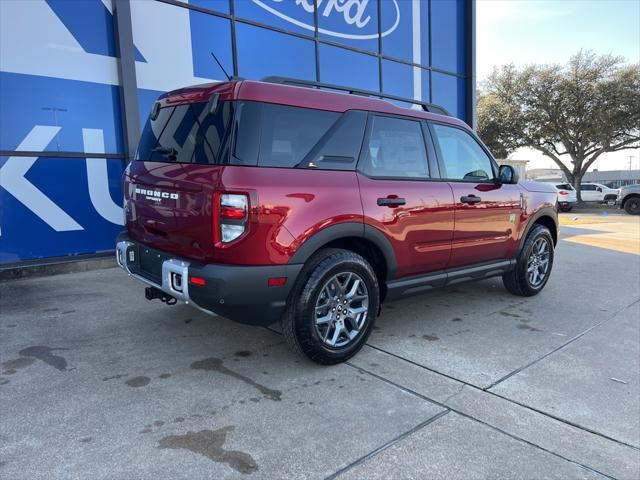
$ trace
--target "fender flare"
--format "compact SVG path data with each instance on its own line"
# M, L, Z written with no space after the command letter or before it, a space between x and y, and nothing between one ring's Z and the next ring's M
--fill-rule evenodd
M555 226L555 237L556 239L555 244L557 245L559 238L559 223L557 219L557 214L553 208L554 207L543 207L534 213L530 218L526 226L520 239L517 252L516 257L520 254L524 245L527 236L532 227L539 218L547 216L554 222Z
M367 240L374 244L381 252L386 263L387 271L387 280L394 278L397 267L396 257L390 242L382 232L374 227L363 223L349 222L340 223L332 225L321 230L309 238L301 245L290 259L288 264L303 264L318 250L331 241L338 240L342 238L353 237L362 238Z

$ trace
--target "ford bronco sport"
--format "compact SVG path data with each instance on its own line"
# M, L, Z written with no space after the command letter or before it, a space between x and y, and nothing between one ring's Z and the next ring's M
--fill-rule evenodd
M345 361L365 344L383 303L462 281L502 276L505 287L513 294L527 297L541 292L550 277L558 234L556 190L550 184L519 182L511 166L498 166L488 150L465 123L446 114L442 108L412 100L421 110L397 106L372 91L370 96L339 93L344 87L271 77L262 82L238 80L186 88L166 93L155 103L140 140L135 159L124 172L124 207L127 229L117 239L117 261L124 270L147 285L146 296L174 304L178 299L198 309L244 323L265 326L281 320L284 337L293 349L324 365Z

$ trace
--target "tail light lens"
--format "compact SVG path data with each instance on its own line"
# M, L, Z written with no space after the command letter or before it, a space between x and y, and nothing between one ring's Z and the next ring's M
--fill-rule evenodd
M214 239L215 243L227 244L237 239L246 231L248 222L248 209L249 203L248 196L244 194L228 193L217 192L214 198Z
M566 191L559 191L559 195L564 196L568 195L569 193Z

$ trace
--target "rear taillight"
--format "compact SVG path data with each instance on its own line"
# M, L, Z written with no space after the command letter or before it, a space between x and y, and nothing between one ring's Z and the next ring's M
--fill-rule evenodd
M214 197L214 240L216 244L227 244L237 239L246 231L248 224L248 218L249 200L247 194L227 193L217 192Z
M559 191L559 193L558 191L559 195L566 196L564 195L569 195L569 193L565 191Z

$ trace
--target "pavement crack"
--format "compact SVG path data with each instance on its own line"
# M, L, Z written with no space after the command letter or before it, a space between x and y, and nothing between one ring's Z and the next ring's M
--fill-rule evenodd
M457 392L454 393L442 401L443 404L448 405L451 400L460 394L461 394L466 385L463 382L460 386L460 387Z
M545 354L523 366L516 369L487 386L481 390L488 391L513 376L518 374L537 363L564 348L593 330L612 320L621 312L631 307L640 301L639 299L617 310L609 317L596 324L595 324Z

